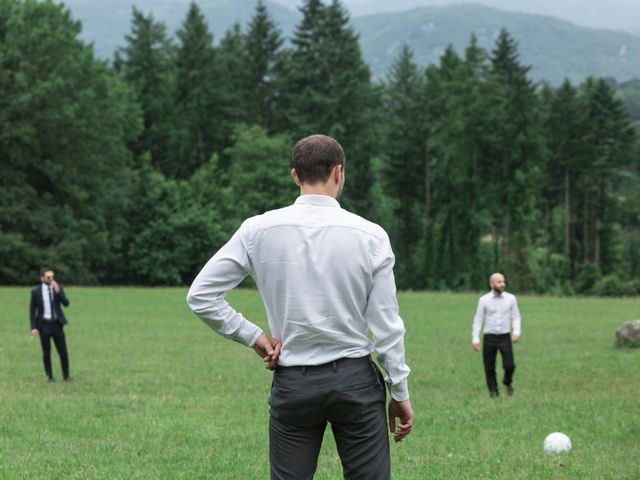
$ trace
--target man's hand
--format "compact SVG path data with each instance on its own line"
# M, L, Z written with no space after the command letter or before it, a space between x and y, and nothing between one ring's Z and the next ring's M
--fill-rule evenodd
M472 346L475 351L480 351L480 343L474 343L476 342L472 343Z
M512 334L512 342L514 343L518 343L519 339L520 339L520 335L518 335L514 334L513 336Z
M31 336L33 337L37 337L39 333L38 329L32 329L31 332Z
M270 337L264 333L261 333L253 347L258 356L259 356L265 361L265 368L271 370L275 370L281 349L281 343L280 339Z
M413 423L413 416L414 416L410 400L400 401L391 399L388 406L389 426L390 432L394 434L394 440L398 442L402 441L411 431ZM399 418L400 422L396 427L396 418Z
M60 289L60 287L58 283L54 280L52 280L51 285L55 293L59 293Z

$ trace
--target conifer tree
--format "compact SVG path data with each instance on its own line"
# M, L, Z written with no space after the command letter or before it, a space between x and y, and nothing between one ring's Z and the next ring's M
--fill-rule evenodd
M370 71L362 58L357 35L350 26L347 13L337 0L326 6L320 0L307 0L301 9L303 18L292 39L293 49L286 69L287 79L286 89L287 97L283 103L284 126L298 138L315 133L321 133L333 136L342 144L346 152L349 183L345 190L345 201L347 206L360 212L365 212L370 208L368 192L371 184L370 157L375 150L375 136L372 123L376 99L370 83Z
M219 81L212 35L209 31L206 20L196 4L192 3L182 27L177 33L179 41L176 57L175 121L173 156L167 173L182 178L187 178L200 166L208 161L216 144L222 141L218 133L219 124L223 121L220 104Z
M400 288L411 286L424 287L424 249L425 223L428 213L428 191L426 173L426 122L423 92L423 78L413 60L413 54L406 44L392 66L386 82L383 98L383 117L386 121L384 132L384 147L385 161L382 178L385 194L394 200L394 227L390 233L397 259L396 276Z
M217 49L220 87L220 103L222 110L222 117L217 127L218 133L221 139L216 148L220 161L220 166L224 171L228 166L228 158L224 151L233 144L233 133L236 126L244 121L250 108L248 104L250 100L247 93L248 65L247 52L245 48L245 39L240 26L237 22L226 33Z
M615 264L612 247L615 241L612 237L612 225L615 219L612 215L612 207L616 201L613 194L617 191L621 165L629 165L635 139L635 132L626 110L620 100L616 98L613 89L602 79L589 78L582 86L585 104L588 129L585 140L587 148L581 165L582 173L582 230L583 260L592 262L606 274L608 269Z
M430 220L430 231L434 244L431 260L430 275L443 280L446 285L452 288L477 288L481 261L479 256L480 224L483 212L478 173L483 147L483 130L482 109L484 105L480 73L482 69L483 55L473 40L463 60L449 47L441 58L440 67L430 67L427 71L426 93L429 130L427 136L430 181L434 184L431 192L433 216Z
M134 6L131 31L125 38L127 45L119 50L116 63L124 78L136 93L138 101L143 111L144 131L132 145L133 152L139 159L147 151L151 156L151 160L156 170L165 172L170 169L170 140L173 129L171 117L173 111L172 96L174 85L173 56L173 48L167 36L165 24L155 21L152 14L146 16Z
M482 175L484 184L491 185L488 202L491 207L492 227L492 236L496 250L493 268L503 268L508 262L516 268L523 263L523 258L518 256L532 243L528 234L533 218L538 171L536 164L540 162L544 151L541 146L538 100L535 94L535 87L527 75L531 68L520 63L515 41L504 28L500 33L491 57L488 97L492 103L487 134L489 148L483 162Z
M275 111L277 107L277 91L276 86L283 69L283 39L263 2L259 0L253 17L250 22L244 39L247 67L246 89L248 109L245 116L245 123L250 124L258 124L269 130L273 130L275 126Z
M546 130L545 135L548 154L547 164L544 169L542 195L543 204L541 208L545 209L545 218L550 218L553 206L561 206L563 223L561 248L556 242L555 248L561 251L575 272L576 255L573 243L575 236L573 225L576 217L576 183L580 176L580 159L585 156L586 124L586 114L577 90L569 81L565 80L559 89L552 93L545 122ZM547 220L547 228L551 227L550 220ZM553 243L547 248L554 248Z

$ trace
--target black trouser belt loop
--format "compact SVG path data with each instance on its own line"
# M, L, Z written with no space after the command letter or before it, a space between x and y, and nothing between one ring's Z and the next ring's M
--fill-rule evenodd
M334 361L333 360L332 365L334 373L337 373L337 363L338 362Z
M307 366L302 366L301 369L303 375L306 375L307 368L305 367Z

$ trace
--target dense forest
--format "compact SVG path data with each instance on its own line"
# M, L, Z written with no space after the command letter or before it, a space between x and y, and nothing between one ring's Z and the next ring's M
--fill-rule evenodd
M133 9L130 31L111 63L96 59L92 47L79 39L81 26L61 4L31 0L0 0L0 284L35 283L40 265L52 266L66 284L186 285L247 216L291 204L298 193L289 176L291 149L296 139L315 132L332 135L343 145L347 156L347 183L341 205L382 225L389 232L395 252L397 284L401 289L474 290L484 289L489 272L503 270L513 291L563 294L640 295L640 163L636 129L609 79L587 78L577 86L568 81L557 88L532 82L519 58L517 41L504 29L489 52L479 47L473 34L464 52L448 48L438 63L419 69L405 47L383 82L373 82L345 8L337 1L305 0L299 25L290 39L284 39L265 6L259 2L250 23L236 26L215 41L197 4L193 3L175 38L152 15Z

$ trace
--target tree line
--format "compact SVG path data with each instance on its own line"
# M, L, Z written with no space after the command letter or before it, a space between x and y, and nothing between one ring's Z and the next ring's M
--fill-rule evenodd
M312 132L332 135L345 147L347 180L342 206L381 224L389 232L396 255L396 281L401 289L474 290L485 288L487 274L500 269L517 291L614 295L640 294L640 189L637 134L622 102L605 79L589 78L577 86L567 81L558 88L533 83L519 58L516 41L503 29L490 53L479 47L473 35L464 53L448 47L437 65L419 68L405 47L383 82L373 82L345 8L337 1L306 0L301 8L302 18L291 39L284 39L264 5L258 1L253 18L245 25L236 25L216 42L198 5L193 2L175 37L150 15L133 8L130 32L110 63L95 58L92 46L78 39L81 26L63 5L33 0L0 0L0 283L9 284L33 283L40 265L50 265L68 283L99 284L185 285L246 217L292 203L298 192L288 176L292 144Z

